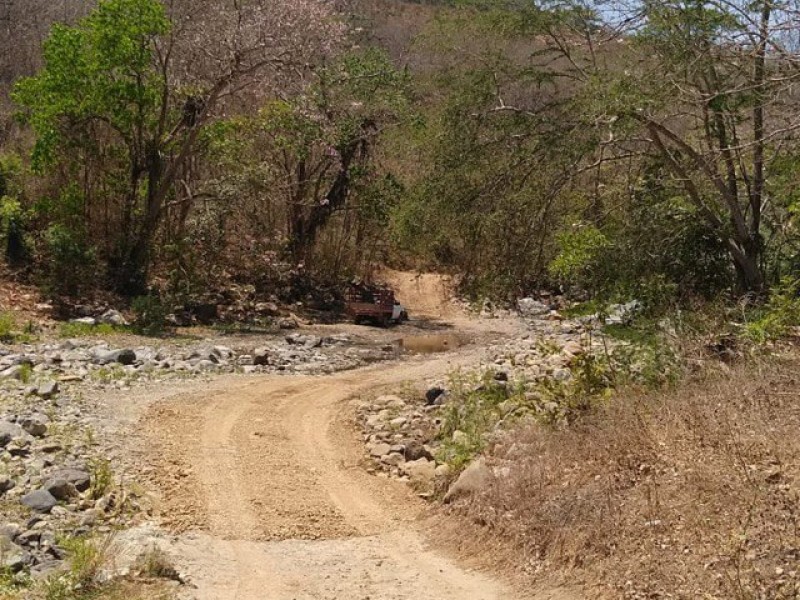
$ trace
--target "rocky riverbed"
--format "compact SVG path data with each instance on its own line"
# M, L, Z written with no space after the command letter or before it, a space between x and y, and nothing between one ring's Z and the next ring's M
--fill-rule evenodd
M562 406L538 393L542 385L568 385L574 376L573 369L580 357L593 353L611 352L611 341L596 333L594 319L566 319L550 306L531 300L520 312L523 324L517 336L505 338L482 349L473 366L454 373L450 378L416 382L399 391L393 390L359 401L356 407L357 419L365 444L365 456L370 472L407 481L425 498L445 493L453 481L454 472L461 467L448 450L463 448L466 454L472 448L487 443L507 425L528 417L558 421ZM489 392L493 405L476 418L493 420L491 430L475 433L451 428L460 422L458 412L464 410L463 397L473 390ZM474 478L475 466L464 476L468 480Z

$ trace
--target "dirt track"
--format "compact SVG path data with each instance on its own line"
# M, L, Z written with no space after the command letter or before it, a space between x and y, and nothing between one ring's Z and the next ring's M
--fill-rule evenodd
M403 484L367 474L362 467L363 446L350 425L349 399L379 387L443 375L460 364L473 364L477 348L462 348L453 353L406 358L401 361L323 377L295 376L218 380L205 389L167 398L152 406L145 420L152 455L159 467L155 482L161 494L163 522L181 534L173 549L183 570L196 586L190 597L205 600L512 600L523 597L499 581L463 566L427 547L420 514L425 505ZM405 273L391 273L401 299L419 304L423 298L436 298L422 307L425 313L479 336L504 325L471 322L466 315L457 314L440 279L407 277ZM552 597L538 594L540 600Z
M363 451L343 420L345 402L355 394L376 386L400 382L450 369L453 361L444 357L420 359L388 368L381 366L325 377L291 377L251 380L243 382L220 381L204 394L179 397L155 406L149 417L153 440L169 458L161 480L165 503L164 512L175 528L203 533L184 534L176 550L198 588L195 597L202 600L388 599L482 600L515 598L507 588L483 575L463 569L427 548L414 523L423 505L404 485L367 475L359 465Z

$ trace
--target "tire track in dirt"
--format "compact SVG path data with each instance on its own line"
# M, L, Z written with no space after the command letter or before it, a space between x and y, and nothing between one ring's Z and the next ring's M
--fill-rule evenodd
M376 387L412 380L452 370L459 356L411 360L390 366L384 365L323 377L274 377L243 380L226 379L213 383L203 392L174 397L154 406L145 421L163 466L156 480L157 487L168 492L163 495L165 521L179 531L192 531L179 537L174 549L181 565L191 575L197 588L192 596L201 600L412 600L512 600L518 597L502 583L460 566L428 548L415 523L424 506L405 485L368 475L360 466L364 447L346 424L348 399ZM176 464L186 472L178 479L169 474ZM175 506L182 517L173 524L168 516Z

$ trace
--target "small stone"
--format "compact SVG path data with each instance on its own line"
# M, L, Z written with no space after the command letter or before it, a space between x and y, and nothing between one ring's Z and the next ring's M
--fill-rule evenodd
M92 317L83 317L79 318L75 318L70 321L72 323L84 325L89 326L94 326L97 324L97 320Z
M4 536L0 536L0 567L13 573L17 573L31 563L31 556L19 546L14 543L8 538Z
M404 462L404 458L402 454L396 453L390 453L380 458L381 462L388 465L393 466L397 466Z
M45 399L49 399L55 396L59 391L59 386L58 382L54 380L52 380L39 384L35 391L36 395L37 395Z
M55 478L48 480L43 487L54 497L58 500L67 501L78 496L78 491L74 484L69 482L62 478Z
M408 476L412 484L419 486L427 486L434 480L436 466L434 461L429 460L425 458L421 458L417 460L407 462L400 467L401 472Z
M270 364L270 360L271 352L266 348L257 348L253 353L252 357L253 365L262 366L266 366Z
M49 420L45 415L39 414L34 414L23 418L20 422L20 424L27 433L35 437L42 437L47 434Z
M99 349L95 351L93 363L101 365L106 365L114 363L118 363L124 365L132 365L136 360L136 354L134 350L130 349L106 350Z
M371 446L369 450L371 456L378 458L388 455L391 451L391 445L384 443L376 443Z
M57 503L56 499L51 493L44 489L40 489L29 493L23 496L20 501L23 505L35 511L35 512L44 513L50 512Z
M1 495L15 487L15 482L8 477L2 476L4 477L0 477L0 495Z
M98 322L109 325L116 326L124 326L128 325L128 322L120 312L114 309L108 309L99 317Z
M408 421L408 419L404 417L396 417L390 421L390 425L393 427L398 428L403 427Z
M426 401L426 405L430 405L441 404L441 401L446 393L444 389L440 387L432 387L427 391L425 395Z
M91 481L89 473L80 469L69 468L65 469L61 469L51 474L51 479L63 479L74 485L79 492L83 492L89 489Z
M466 445L468 441L468 437L466 433L460 430L453 431L451 438L453 443L457 445Z
M0 447L6 447L11 441L24 435L24 432L19 425L5 421L0 421Z

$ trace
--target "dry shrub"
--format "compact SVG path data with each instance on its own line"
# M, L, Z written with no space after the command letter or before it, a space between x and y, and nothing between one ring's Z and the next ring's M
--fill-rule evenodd
M744 367L727 375L660 395L622 396L569 429L559 431L533 426L514 432L494 447L490 460L499 476L492 487L478 497L455 505L451 510L467 517L477 526L472 531L481 546L491 540L506 540L502 561L541 577L564 576L603 590L593 592L591 597L658 598L723 598L748 599L800 597L800 462L800 378L797 374L798 360L779 364Z

